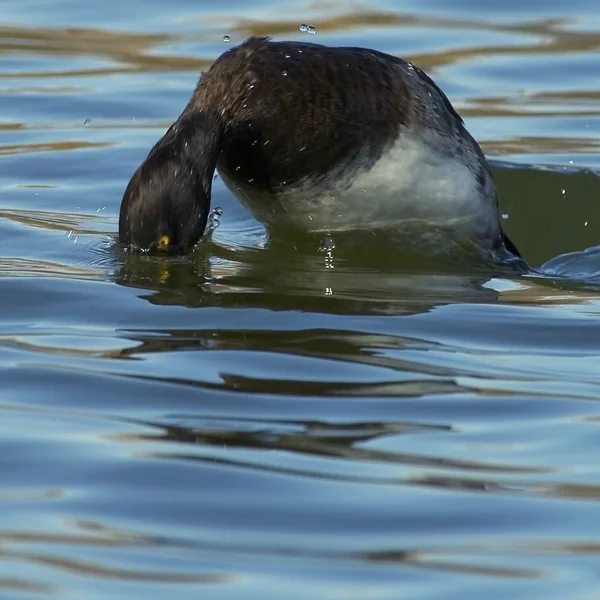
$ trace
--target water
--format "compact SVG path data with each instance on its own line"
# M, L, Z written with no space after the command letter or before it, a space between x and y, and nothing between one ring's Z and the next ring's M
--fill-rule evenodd
M115 4L50 0L6 0L0 30L0 448L0 598L188 598L529 599L582 600L597 597L600 502L600 376L599 131L600 8L596 0L492 2L423 0L364 5L261 2L201 3L125 0ZM127 256L113 242L122 191L135 168L187 102L200 71L222 52L226 35L236 44L251 33L306 41L305 22L317 28L310 41L367 46L402 55L428 71L448 94L494 163L506 231L539 273L520 276L398 257L378 240L303 239L271 240L217 179L213 199L218 225L191 257Z

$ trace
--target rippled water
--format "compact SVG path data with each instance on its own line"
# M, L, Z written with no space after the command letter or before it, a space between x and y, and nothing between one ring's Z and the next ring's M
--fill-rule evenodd
M280 598L590 599L597 596L600 504L600 253L599 244L600 6L596 0L550 1L411 0L370 4L235 1L221 4L127 0L116 3L55 0L8 0L3 4L0 42L0 598ZM507 231L537 271L523 277L400 258L386 245L338 239L334 251L320 251L319 240L272 241L217 179L213 204L223 208L219 226L191 257L124 256L113 242L122 191L134 169L186 103L199 75L226 47L253 33L334 44L364 45L410 58L442 85L493 162ZM298 31L302 23L316 26L316 37Z

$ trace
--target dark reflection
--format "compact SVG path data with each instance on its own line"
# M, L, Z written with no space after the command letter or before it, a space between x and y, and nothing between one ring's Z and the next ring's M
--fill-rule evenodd
M4 219L28 227L39 228L50 231L54 230L58 231L71 232L78 235L89 234L99 234L99 228L92 226L105 223L106 219L97 215L91 214L72 213L49 211L22 209L0 209L0 219Z
M473 552L470 563L458 561L452 556L445 560L435 554L435 558L431 557L428 552L418 551L387 551L367 553L361 553L360 558L368 561L387 564L410 565L414 567L419 567L451 572L476 575L509 578L516 578L539 579L546 575L543 570L516 566L507 567L477 564L477 560L481 560L481 549L477 552ZM451 554L455 554L457 550L453 548Z
M353 236L295 236L287 239L271 238L265 248L249 247L229 247L205 239L191 256L123 255L122 265L115 275L117 284L149 291L143 297L153 304L193 307L213 306L278 310L296 310L340 314L391 315L413 314L427 311L436 306L457 302L496 302L498 292L483 286L495 275L517 276L510 266L499 264L483 264L467 252L426 256L400 248L396 242L378 238L369 231Z
M374 462L424 468L457 470L471 472L484 471L493 473L516 474L546 473L551 469L511 465L493 464L475 460L464 460L399 452L368 449L362 445L387 437L407 434L441 432L453 433L452 425L434 424L381 422L340 424L317 421L256 421L221 419L216 420L205 419L203 426L186 426L144 421L143 425L157 428L157 434L119 434L113 437L121 441L184 443L201 446L202 452L177 453L153 451L151 456L159 458L208 462L289 475L367 484L423 485L456 489L495 492L502 488L491 481L440 477L423 480L413 479L409 475L394 477L363 475L350 475L330 468L326 473L319 469L298 468L280 464L280 460L253 462L252 458L241 458L240 453L226 458L218 452L224 449L278 450L309 456L341 459L345 461ZM179 415L177 421L198 421L198 417ZM210 454L209 449L215 449L215 455Z
M14 257L0 257L0 277L11 277L15 276L24 277L55 277L73 279L103 279L103 274L100 270L57 263L55 262Z
M97 148L110 148L113 144L106 142L63 141L54 141L56 142L40 143L6 144L0 146L0 156L6 155L25 154L29 154L41 152L58 151L70 151Z
M104 549L106 557L109 550L129 549L133 551L146 547L172 545L167 541L154 537L108 527L96 522L76 521L74 530L68 531L73 525L64 532L60 533L20 531L7 531L0 533L0 560L20 561L31 564L55 569L79 576L90 576L120 581L172 584L205 584L210 585L228 583L233 578L222 573L200 572L196 569L187 573L179 569L172 570L156 568L150 569L132 569L114 565L110 558L104 565L100 558L92 560L83 560L80 555L86 548ZM4 588L26 592L49 593L58 593L58 589L44 583L25 581L15 578L0 578L0 591ZM27 548L37 544L42 548L38 551L16 549L21 544L27 544ZM77 556L65 556L64 547L71 549L72 553ZM56 545L63 547L62 551L56 552Z
M119 72L134 72L160 70L190 70L199 71L211 63L210 59L200 57L157 55L153 52L158 46L169 44L176 36L165 33L147 34L136 32L122 32L91 28L57 27L36 27L0 26L0 56L18 52L28 52L43 56L72 58L77 56L94 57L98 60L110 61L107 67L94 65L82 69L47 70L1 73L0 78L47 78L60 76L81 77L93 75L101 76Z
M126 338L133 344L129 347L103 353L104 358L137 359L148 354L165 354L179 351L226 350L240 350L248 352L260 352L279 357L283 355L336 361L338 365L346 363L384 368L378 381L346 381L342 372L339 380L323 380L319 377L301 379L280 373L275 376L271 367L266 366L267 370L257 369L255 376L236 373L233 365L228 368L226 361L219 375L220 382L209 381L198 373L190 373L189 377L155 377L151 374L138 374L130 376L148 381L167 381L171 384L206 390L229 390L237 393L299 397L419 397L434 394L472 393L472 389L456 384L456 368L439 366L423 361L405 359L396 353L389 355L387 350L411 349L416 350L437 349L438 345L399 337L330 329L308 329L279 331L260 329L203 329L199 330L161 330L146 334L139 332L126 332ZM47 353L47 348L36 346L27 349ZM18 347L26 347L22 341Z
M215 383L189 378L156 378L146 375L133 376L146 381L167 382L173 385L182 385L209 390L231 390L239 393L299 397L347 397L351 396L386 397L418 397L435 394L469 393L473 391L458 385L451 379L441 380L415 379L407 381L391 381L362 383L340 382L306 381L295 379L274 379L263 376L250 377L225 372L219 374L223 382ZM360 363L360 356L346 355L345 360ZM426 365L415 365L413 370L427 372L430 368ZM399 361L398 368L404 366Z
M0 577L0 591L8 592L9 590L21 594L47 594L58 595L59 591L58 587L34 581L27 580L15 577Z
M221 574L179 573L175 571L170 571L135 569L129 569L109 566L105 566L97 562L85 561L78 558L61 558L52 553L36 553L4 550L0 549L0 558L8 558L34 564L53 568L82 576L84 575L124 581L186 584L213 584L226 582L229 578Z

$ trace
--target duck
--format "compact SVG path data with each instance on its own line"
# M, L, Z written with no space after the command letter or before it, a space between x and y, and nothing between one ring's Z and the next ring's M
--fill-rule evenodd
M205 233L211 202L211 189L216 170L231 191L268 230L287 227L309 233L397 231L398 235L411 236L411 229L443 230L453 239L473 245L485 252L517 261L523 258L501 227L497 191L488 160L445 94L423 70L406 60L375 50L357 47L335 47L299 41L276 41L268 37L253 36L224 52L200 78L186 106L135 171L124 192L119 213L119 241L131 250L189 252Z

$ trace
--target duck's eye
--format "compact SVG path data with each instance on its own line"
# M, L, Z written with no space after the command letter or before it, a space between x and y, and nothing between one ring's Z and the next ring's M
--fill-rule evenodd
M159 250L164 250L168 248L170 239L169 240L169 236L162 236L159 240L157 246Z

